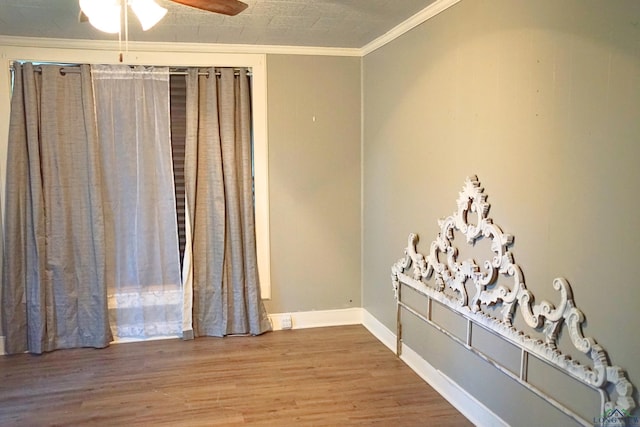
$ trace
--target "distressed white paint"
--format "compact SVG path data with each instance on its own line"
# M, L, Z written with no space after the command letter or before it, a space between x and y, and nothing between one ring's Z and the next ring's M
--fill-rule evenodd
M431 245L427 257L417 251L418 235L410 234L404 256L392 266L392 282L398 305L401 285L406 285L508 341L526 353L545 361L556 368L600 393L602 412L612 410L632 411L637 405L632 395L634 388L622 368L610 364L607 352L593 338L584 336L581 328L586 316L575 305L570 285L563 277L553 280L553 288L559 292L560 301L557 307L545 300L535 304L533 294L527 289L520 266L516 264L510 248L514 237L503 232L488 215L490 206L476 176L467 178L457 201L457 210L451 215L438 221L440 232ZM481 263L483 269L472 259L460 261L458 257L459 249L453 243L454 232L462 233L470 245L481 239L490 239L492 254ZM575 349L587 355L592 363L589 367L557 348L558 335L563 328L567 331ZM535 387L527 387L575 419L588 425L551 396L541 393ZM512 324L514 314L518 309L530 330L520 330ZM494 305L501 308L501 316L495 317L481 309ZM520 377L520 383L529 386L525 362ZM475 285L475 293L469 296L465 285L468 280ZM544 333L544 341L529 337L532 331ZM512 282L510 287L498 283L498 277ZM433 285L428 284L422 279L433 279ZM500 369L498 362L487 360ZM467 348L476 351L468 341Z

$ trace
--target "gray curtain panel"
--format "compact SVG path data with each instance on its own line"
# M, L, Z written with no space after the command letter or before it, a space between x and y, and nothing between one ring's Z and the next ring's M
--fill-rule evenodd
M112 339L108 321L105 279L104 228L100 164L97 155L98 149L89 66L81 66L81 72L64 74L58 66L43 65L39 74L29 63L22 65L16 64L10 123L6 189L5 246L3 257L3 274L2 317L8 353L31 352L35 353L73 347L106 347Z
M185 166L186 199L191 238L191 263L193 283L193 329L196 336L222 336L234 334L258 335L272 329L261 298L257 266L253 200L250 84L246 69L235 71L230 68L210 68L207 76L198 75L198 69L190 69L187 78L187 124Z

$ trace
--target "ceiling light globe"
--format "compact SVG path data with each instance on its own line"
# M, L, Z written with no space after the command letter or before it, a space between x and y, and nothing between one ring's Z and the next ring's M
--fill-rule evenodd
M121 29L121 5L120 0L79 0L80 7L82 11L88 18L92 26L101 31L109 33L118 33Z
M143 30L145 31L156 25L167 13L167 9L158 5L154 0L129 0L129 4L141 24Z

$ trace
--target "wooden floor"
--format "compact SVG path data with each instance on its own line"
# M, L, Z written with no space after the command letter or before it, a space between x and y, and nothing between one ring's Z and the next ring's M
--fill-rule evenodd
M200 338L192 341L170 340L113 345L102 350L88 349L62 350L40 356L26 355L0 356L0 426L106 425L231 426L243 425L272 426L334 426L357 425L404 426L462 426L471 424L362 326L338 327L271 332L259 337Z

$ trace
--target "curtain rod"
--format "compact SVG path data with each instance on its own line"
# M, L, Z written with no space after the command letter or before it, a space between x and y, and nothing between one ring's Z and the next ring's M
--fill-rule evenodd
M77 65L69 65L60 67L60 74L73 73L79 73L80 71ZM169 75L187 75L188 73L184 67L175 67L173 68L169 68ZM198 76L206 76L208 77L210 73L206 71L202 71L198 72ZM34 66L34 71L41 72L42 70L41 66ZM235 75L239 75L239 68L234 67ZM252 74L249 69L246 75L251 76ZM220 72L216 72L215 75L220 77L221 73ZM199 68L214 68L212 67L196 67ZM12 63L10 67L13 68L14 64Z

